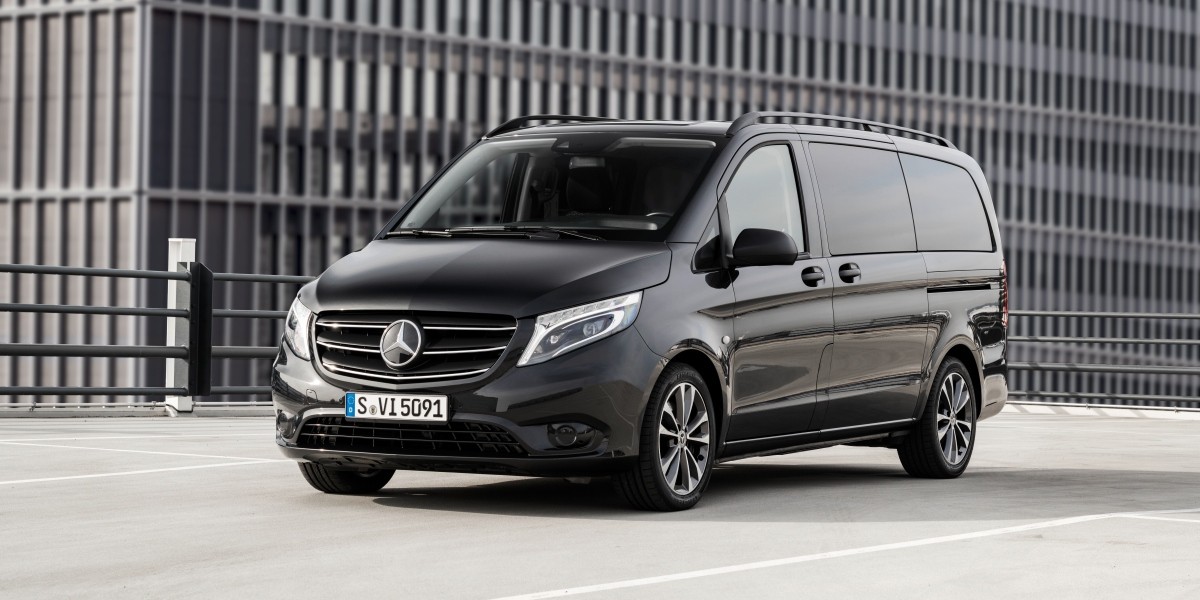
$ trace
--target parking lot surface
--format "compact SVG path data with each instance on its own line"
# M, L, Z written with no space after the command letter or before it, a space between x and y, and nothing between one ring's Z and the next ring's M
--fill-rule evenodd
M483 598L511 597L662 598L933 597L1200 598L1200 422L1004 414L981 424L979 444L967 474L954 481L917 480L906 476L892 450L844 447L719 465L705 499L692 511L665 514L632 511L600 479L584 484L555 480L402 471L378 494L350 498L320 494L306 485L293 462L281 460L273 442L273 422L262 418L7 419L0 422L0 598L68 597Z

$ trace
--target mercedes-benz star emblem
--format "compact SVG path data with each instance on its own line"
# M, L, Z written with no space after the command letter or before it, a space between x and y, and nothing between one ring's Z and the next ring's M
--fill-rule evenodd
M380 352L385 363L391 368L398 369L407 365L417 358L422 345L422 333L420 328L415 322L408 320L397 320L388 326L384 331L380 341Z

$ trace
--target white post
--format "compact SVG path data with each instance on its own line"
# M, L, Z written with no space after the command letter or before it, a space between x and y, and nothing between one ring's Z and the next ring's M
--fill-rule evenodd
M188 264L196 260L196 240L188 238L169 238L168 243L168 271L188 272ZM167 358L166 362L165 387L187 387L189 363L184 359ZM190 305L190 286L187 282L167 280L167 308L175 309L180 308L187 310ZM189 335L189 322L187 318L169 317L166 332L166 346L186 346ZM168 396L165 401L169 414L176 417L180 412L189 413L193 411L193 399L189 396Z

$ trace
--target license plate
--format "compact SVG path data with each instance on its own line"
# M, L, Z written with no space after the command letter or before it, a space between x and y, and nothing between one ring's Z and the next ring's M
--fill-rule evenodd
M366 419L396 421L412 421L445 423L448 419L447 397L442 395L396 395L352 392L346 394L345 409L345 417L352 419Z

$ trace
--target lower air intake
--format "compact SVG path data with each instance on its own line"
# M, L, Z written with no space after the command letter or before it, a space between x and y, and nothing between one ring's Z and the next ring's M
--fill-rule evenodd
M433 424L349 421L341 417L318 417L308 421L302 426L297 445L306 448L411 455L481 457L519 457L527 454L518 441L507 431L494 425L478 423L459 423Z

